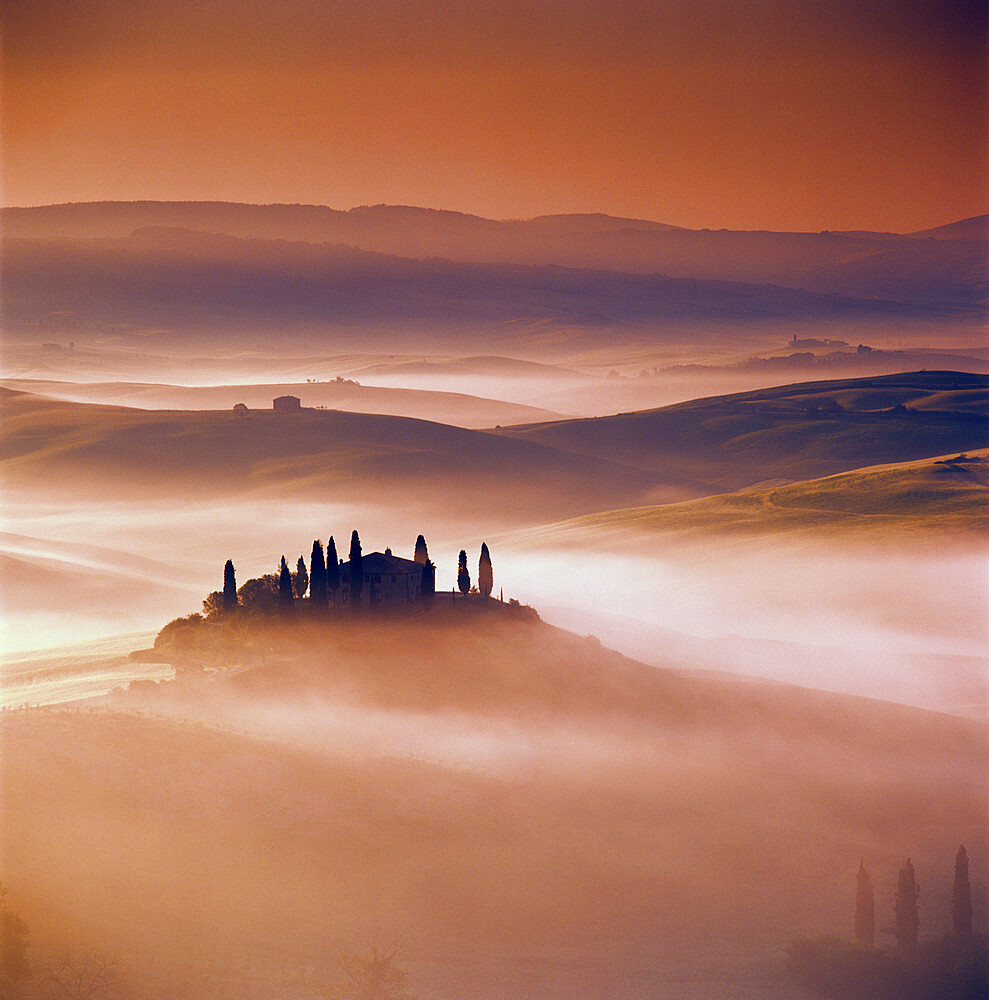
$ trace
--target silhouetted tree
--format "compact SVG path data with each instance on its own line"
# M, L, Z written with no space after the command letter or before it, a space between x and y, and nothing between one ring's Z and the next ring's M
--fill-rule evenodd
M363 565L361 545L358 533L356 529L352 532L349 560L351 605L355 610L360 607L362 591L364 582Z
M271 612L277 606L279 597L279 576L273 573L257 578L250 579L238 589L238 598L241 608L247 611Z
M47 964L42 979L42 989L45 1000L113 1000L124 997L128 992L118 972L118 961L98 951L87 951L77 954L67 953L57 960Z
M334 603L336 603L336 593L340 586L340 581L339 560L333 536L331 535L328 540L326 554L326 565L327 587L328 591L332 598Z
M304 558L301 554L298 560L295 574L293 576L293 583L296 597L302 600L308 590L310 581Z
M916 882L914 869L909 857L899 871L895 901L894 920L894 935L901 950L909 957L916 955L919 925L918 900L920 889Z
M459 554L459 559L457 583L459 591L465 596L469 593L471 584L469 573L467 566L467 558L465 550L461 550Z
M869 876L864 867L864 863L860 861L860 866L857 877L856 905L854 931L856 943L868 947L873 947L875 938L875 907L873 887Z
M224 610L230 611L235 609L238 605L237 594L237 590L234 566L231 559L227 559L224 569L224 577L223 598L222 603Z
M6 900L8 890L0 883L0 994L5 998L13 995L20 981L30 976L30 967L27 956L29 930L24 921L16 914L7 909Z
M322 996L327 1000L416 1000L415 995L407 992L408 973L397 964L398 947L383 948L374 942L364 954L347 949L343 951L340 960L340 973L336 981L323 987Z
M422 585L422 596L424 601L427 605L431 605L435 592L435 566L431 561L427 560L423 566Z
M207 617L212 617L222 613L226 610L225 599L225 595L219 591L214 591L209 594L203 602L203 614Z
M478 570L478 591L487 599L491 593L493 588L493 575L491 562L489 553L486 543L482 542L479 559Z
M960 937L967 938L972 935L972 908L969 875L969 860L965 846L961 845L956 853L952 905L953 932Z
M424 565L429 561L427 546L423 535L419 534L416 539L414 555L414 562Z
M284 613L292 613L294 604L294 598L291 574L288 568L284 555L281 558L279 578L279 588L278 590L280 610Z
M313 542L310 564L310 603L320 609L325 609L327 603L327 573L324 558L324 551L321 543L318 539Z

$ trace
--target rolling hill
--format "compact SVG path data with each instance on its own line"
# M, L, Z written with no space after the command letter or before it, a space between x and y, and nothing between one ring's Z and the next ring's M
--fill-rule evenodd
M879 463L898 462L986 447L989 442L989 376L950 372L917 372L867 378L802 383L691 401L658 409L501 429L499 433L546 444L587 457L603 457L648 471L711 484L711 492L727 492L772 479L804 480Z
M110 490L121 496L148 499L167 494L183 498L252 497L318 500L322 502L368 500L410 509L420 505L460 505L465 516L520 517L532 522L562 508L577 513L613 505L615 495L638 501L653 495L698 495L695 486L598 459L582 458L546 445L409 418L326 410L305 410L291 415L264 411L154 411L53 400L2 389L5 431L0 458L6 483L11 487L100 495Z
M860 536L875 544L895 539L926 547L977 535L989 542L989 448L962 456L950 456L865 468L822 478L781 485L756 487L691 501L602 512L527 532L526 537L543 543L598 544L610 549L641 546L643 534L716 535L743 533L782 535L793 533L838 532L845 544Z
M360 385L354 381L339 379L296 383L190 386L135 382L76 382L28 379L5 379L2 384L11 389L65 400L127 406L148 409L225 410L241 402L252 409L270 409L273 398L283 395L296 395L307 408L321 407L355 412L411 417L468 428L481 428L530 420L547 420L559 415L541 408L459 393Z

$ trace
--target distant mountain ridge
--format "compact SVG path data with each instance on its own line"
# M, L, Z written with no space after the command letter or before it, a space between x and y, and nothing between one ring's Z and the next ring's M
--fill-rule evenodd
M788 321L893 320L971 316L974 308L953 303L930 304L857 298L781 286L540 264L476 263L437 258L415 259L342 245L239 237L198 231L145 226L127 237L30 239L6 237L3 242L3 318L9 329L22 328L36 335L52 317L69 317L78 328L98 329L106 325L198 338L207 329L228 341L240 338L245 330L277 330L281 339L295 331L324 331L328 328L364 327L364 342L383 330L420 327L435 346L443 324L457 326L475 347L477 326L499 325L508 337L524 335L518 324L547 322L568 327L567 337L579 339L581 329L612 326L648 328L648 337L661 336L664 325Z
M690 230L646 220L616 218L601 214L547 215L524 220L493 220L456 212L401 206L374 205L342 211L321 205L250 205L210 202L101 202L2 209L2 232L8 237L85 239L126 236L148 226L191 229L245 238L343 244L369 251L417 259L441 257L464 262L560 266L777 285L847 296L969 306L987 302L987 216L979 217L912 234L855 232L783 233L760 231Z

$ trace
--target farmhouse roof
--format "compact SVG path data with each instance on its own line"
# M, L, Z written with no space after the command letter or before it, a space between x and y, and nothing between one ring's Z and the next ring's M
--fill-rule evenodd
M409 575L422 573L422 564L386 553L374 552L362 555L362 567L364 574L382 574ZM348 562L343 565L349 569L350 563Z

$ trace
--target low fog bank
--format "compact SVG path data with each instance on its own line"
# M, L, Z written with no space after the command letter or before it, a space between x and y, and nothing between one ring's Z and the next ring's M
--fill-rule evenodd
M647 662L740 673L966 714L983 712L986 701L985 647L989 636L989 586L983 545L970 541L958 547L928 538L924 544L843 542L840 533L824 533L815 541L766 537L668 536L662 542L628 535L608 552L578 533L562 545L493 534L478 537L464 526L454 495L448 511L411 504L405 511L297 500L222 504L170 502L154 508L131 502L42 502L26 497L5 503L4 557L18 572L4 579L4 649L11 652L140 630L157 630L168 620L200 610L201 599L221 586L224 561L233 559L239 583L275 571L282 554L293 568L300 555L308 560L313 539L334 535L340 558L346 558L352 529L359 530L364 552L387 549L411 559L417 533L427 536L441 594L455 587L458 550L466 548L472 577L476 577L478 545L486 539L493 555L495 591L533 605L549 620Z
M134 651L145 648L153 641L155 633L142 632L41 650L35 649L0 656L0 707L45 706L98 698L112 691L125 689L133 682L172 680L175 670L169 663L139 662L129 655Z
M649 663L731 672L980 717L989 712L989 567L983 546L949 545L917 555L894 549L844 546L832 537L817 547L760 539L745 543L680 541L624 554L574 547L527 551L511 546L501 550L497 578L510 593L539 608L546 620L582 634L593 634L609 646Z
M591 643L522 619L517 623L448 615L442 627L376 623L267 630L267 655L218 675L183 671L175 683L142 685L83 711L10 711L3 716L5 874L40 955L54 941L87 942L117 957L145 995L233 1000L249 995L299 1000L333 977L341 949L400 942L411 991L424 1000L453 1000L480 995L496 1000L590 1000L599 996L782 1000L795 995L782 977L782 949L795 936L850 933L855 871L861 858L874 874L879 919L890 913L896 868L909 853L924 883L922 934L936 937L950 919L951 856L962 841L976 860L989 856L985 832L984 739L972 723L908 709L794 689L642 670ZM984 866L974 869L976 924L983 927L986 913Z

